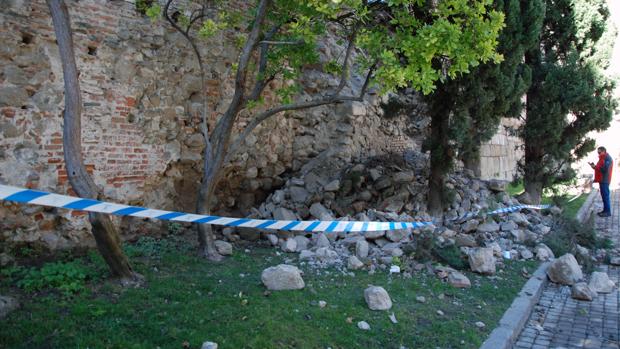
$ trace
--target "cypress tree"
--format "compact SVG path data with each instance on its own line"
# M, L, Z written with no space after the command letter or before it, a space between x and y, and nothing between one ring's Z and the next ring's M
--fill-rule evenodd
M526 121L519 131L525 145L525 159L519 166L524 176L525 190L533 203L539 203L543 188L571 179L575 175L570 166L595 148L594 140L587 137L588 132L608 128L616 103L613 99L614 82L603 74L609 63L609 53L613 40L601 40L602 37L613 37L609 29L609 12L604 0L546 0L546 12L538 44L526 52L525 62L532 71L532 83L527 92Z
M529 67L523 63L524 53L537 43L544 14L544 0L495 0L494 9L505 12L505 26L499 36L498 52L503 55L503 61L499 64L488 63L477 66L471 73L441 83L434 92L426 98L431 116L431 134L425 146L431 150L431 172L429 194L429 210L434 216L442 212L443 182L445 176L451 169L456 153L464 162L466 166L480 176L479 151L481 143L490 139L495 133L502 117L518 117L523 107L522 98L530 84L531 74Z

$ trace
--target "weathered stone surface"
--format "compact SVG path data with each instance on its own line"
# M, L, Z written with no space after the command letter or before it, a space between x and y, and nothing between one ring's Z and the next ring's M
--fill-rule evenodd
M353 270L357 270L363 267L365 265L355 256L350 256L348 259L347 264L347 268Z
M378 286L369 286L364 292L364 298L368 306L372 310L389 310L392 306L392 302L390 297L386 290L382 287Z
M469 232L474 231L478 228L479 224L479 221L476 219L472 219L468 221L461 226L463 232Z
M537 259L541 261L546 261L552 258L555 258L553 251L546 245L541 243L536 246L534 250Z
M328 192L334 192L339 190L340 188L340 181L338 180L333 180L324 186L324 190Z
M514 222L520 226L527 226L529 223L526 216L518 212L514 212L509 214L509 219Z
M519 250L520 257L525 260L528 260L534 257L533 253L528 249L524 248L524 249Z
M474 248L469 251L468 256L470 267L472 271L483 274L495 274L496 270L495 261L496 261L491 248Z
M407 230L391 230L386 232L386 238L391 241L395 242L399 242L405 238L407 235L408 237L409 231Z
M501 231L510 231L515 230L519 228L518 226L515 222L511 221L501 222L500 227Z
M270 290L293 290L305 288L305 284L302 278L300 270L294 266L283 264L274 267L270 267L264 270L261 275L261 279L264 285Z
M291 196L291 200L296 203L305 203L309 196L310 195L306 189L301 187L296 186L292 186L289 190L290 196Z
M577 282L583 278L582 271L575 258L572 254L566 254L552 262L547 271L547 275L551 281L557 283L567 285L573 285Z
M19 307L19 303L16 298L11 297L7 296L0 296L0 319L4 318L5 317L11 312L15 310Z
M506 181L493 179L488 182L488 188L493 191L496 192L505 192L508 182Z
M337 260L339 256L338 257L338 253L328 247L321 247L316 250L316 259L320 261L329 263Z
M329 221L334 220L334 218L330 211L320 203L315 203L311 205L310 210L310 214L318 220Z
M278 207L273 213L273 218L276 220L297 220L297 218L295 214L290 210L282 207Z
M215 246L218 253L222 255L232 255L233 251L233 247L232 244L222 240L216 240L215 242Z
M214 342L207 341L202 344L201 349L218 349L218 344Z
M361 330L367 331L371 329L370 325L365 321L360 321L357 323L357 327Z
M378 239L384 236L386 232L384 231L367 231L369 232L364 232L364 236L366 239L373 240Z
M464 274L454 271L448 274L448 283L454 287L459 288L467 288L471 287L471 282Z
M364 258L368 257L369 247L368 242L364 240L358 240L355 245L355 253L358 258Z
M595 292L584 282L580 282L575 284L574 284L571 289L571 297L575 299L588 301L592 301L596 296L596 292Z
M455 243L458 247L466 246L464 247L476 247L479 245L478 244L473 236L469 235L462 234L458 234L454 237Z
M325 234L321 233L317 236L316 245L315 243L316 247L331 247L331 244L329 240Z
M294 238L296 242L296 252L302 252L300 251L305 250L308 248L310 241L309 239L304 236L298 235L294 237Z
M414 173L410 171L406 171L402 172L398 172L393 175L393 181L396 183L408 183L414 181L415 177Z
M281 247L282 251L289 253L296 252L297 250L297 241L293 238L288 238L284 240L283 239Z
M494 233L499 232L500 228L500 227L497 223L493 222L490 222L481 224L477 227L477 231L483 233Z
M316 255L315 252L313 252L309 250L302 250L300 253L299 258L301 261L313 259Z
M604 293L611 293L616 286L613 281L609 279L608 273L600 272L593 272L590 281L588 285L591 290L595 292Z

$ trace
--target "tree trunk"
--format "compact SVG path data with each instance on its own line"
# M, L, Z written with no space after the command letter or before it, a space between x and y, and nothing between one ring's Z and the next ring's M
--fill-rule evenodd
M449 147L448 135L449 119L449 115L443 111L433 111L431 117L431 165L429 181L428 204L429 213L434 217L441 217L443 214L443 205L445 194L444 178L451 166L452 159Z
M76 194L83 198L98 198L96 184L88 174L82 161L81 134L81 101L77 67L75 61L68 10L63 0L46 0L51 13L62 64L65 90L65 108L63 118L64 123L63 132L63 146L65 162L69 181ZM126 286L142 284L143 277L133 271L121 248L119 235L108 215L96 213L89 213L89 217L92 227L92 231L99 250L111 271L112 276L120 279L121 283Z
M207 215L211 215L211 199L214 194L215 188L217 184L217 174L212 169L205 165L205 173L203 177L199 194L197 199L196 210L197 214ZM223 260L223 256L220 255L215 247L215 237L211 224L198 224L197 230L199 246L199 254L212 261L219 261Z
M543 155L538 145L534 144L530 140L530 144L526 144L525 150L524 175L524 185L525 193L527 193L532 204L540 204L542 195L542 190L544 186L543 178L541 177L543 172L541 168L543 161Z

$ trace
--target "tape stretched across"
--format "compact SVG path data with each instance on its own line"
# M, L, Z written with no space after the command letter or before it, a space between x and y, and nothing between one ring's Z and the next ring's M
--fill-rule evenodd
M366 222L354 221L307 221L285 220L267 220L244 218L238 218L203 215L146 208L87 199L4 185L0 185L0 200L77 210L101 213L181 222L202 223L225 226L292 231L319 232L359 232L413 229L431 225L434 222L382 222L370 221ZM550 205L518 205L489 212L488 215L517 211L521 209L545 209ZM475 217L477 213L470 213L462 217Z

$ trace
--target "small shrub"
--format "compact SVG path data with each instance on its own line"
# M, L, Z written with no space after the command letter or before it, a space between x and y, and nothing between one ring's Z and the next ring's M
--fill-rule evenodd
M168 222L168 224L167 229L170 234L176 235L180 233L183 229L183 227L180 223L176 222Z
M468 267L468 263L464 260L461 252L459 248L455 245L452 245L441 248L436 245L433 250L434 255L436 256L438 260L456 269L463 270Z
M87 267L76 260L69 262L60 262L48 263L39 269L37 268L13 267L2 271L3 276L9 278L14 284L28 292L34 292L49 288L55 289L67 296L83 291L87 288L85 283L88 279L92 279L97 276Z

